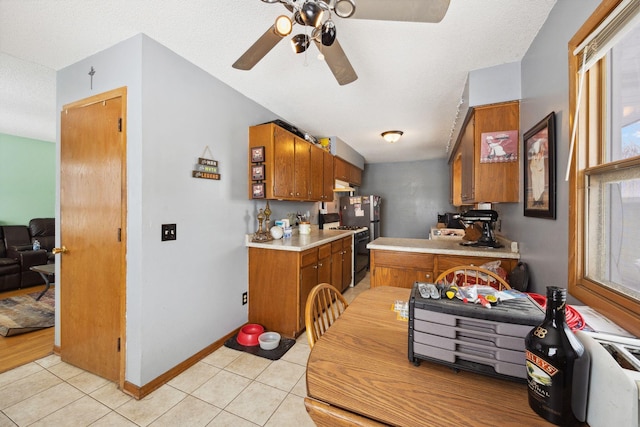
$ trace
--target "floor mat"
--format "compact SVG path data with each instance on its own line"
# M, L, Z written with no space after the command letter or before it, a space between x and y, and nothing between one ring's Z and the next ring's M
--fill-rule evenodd
M281 338L279 346L272 350L262 350L259 345L253 346L243 346L237 342L237 334L227 340L224 344L227 347L235 350L242 351L271 360L279 360L295 343L295 339Z

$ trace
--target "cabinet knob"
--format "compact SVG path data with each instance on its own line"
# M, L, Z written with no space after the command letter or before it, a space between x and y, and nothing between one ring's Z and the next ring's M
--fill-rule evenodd
M425 276L428 280L429 279L431 278L431 274L430 273L426 273Z
M324 265L322 263L318 263L318 267L322 267Z

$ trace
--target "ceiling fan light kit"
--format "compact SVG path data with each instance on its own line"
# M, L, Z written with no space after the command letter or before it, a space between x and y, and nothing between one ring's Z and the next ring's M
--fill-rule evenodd
M279 36L284 37L291 33L293 24L290 18L281 14L275 21L275 28L274 26L275 31Z
M295 53L305 52L312 39L320 51L320 55L325 61L339 84L344 85L355 81L358 77L336 37L337 29L331 18L333 14L342 18L413 22L441 22L448 8L450 0L395 0L391 2L376 0L357 0L358 8L356 6L356 0L261 0L265 3L280 3L292 14L291 18L283 15L279 16L271 27L232 65L235 69L250 70L286 36L290 34L294 24L312 27L311 37L306 34L299 34L290 39Z
M386 131L381 133L381 135L386 141L390 143L394 143L398 141L403 134L403 131L397 130L389 130L391 131Z

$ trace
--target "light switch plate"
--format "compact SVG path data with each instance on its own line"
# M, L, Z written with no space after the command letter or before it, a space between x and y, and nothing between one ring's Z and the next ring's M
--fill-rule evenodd
M176 224L162 224L162 230L161 241L163 241L176 240L177 236L176 233Z

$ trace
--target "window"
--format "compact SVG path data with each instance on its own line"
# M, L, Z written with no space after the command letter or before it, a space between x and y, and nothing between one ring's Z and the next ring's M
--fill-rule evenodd
M570 42L570 93L571 111L580 102L579 113L571 119L577 126L574 155L572 159L570 179L570 270L569 290L572 294L636 335L640 335L640 59L640 0L611 1L605 0Z

